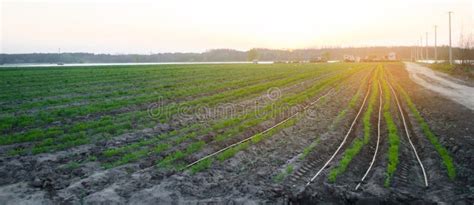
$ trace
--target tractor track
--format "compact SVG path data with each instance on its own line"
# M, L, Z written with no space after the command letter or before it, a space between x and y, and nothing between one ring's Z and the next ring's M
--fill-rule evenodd
M188 161L187 166L184 167L187 169L206 159L216 156L216 155L236 146L249 141L259 135L264 134L268 132L295 117L304 112L309 108L314 105L318 102L324 97L326 97L334 92L335 88L342 82L346 81L348 79L361 71L357 72L344 77L344 79L337 83L336 83L331 87L325 90L324 94L320 95L317 99L309 103L304 103L300 104L300 109L293 113L284 113L283 116L276 117L277 122L273 124L268 128L264 129L263 131L255 132L251 135L236 142L230 143L232 144L226 143L216 143L217 147L218 147L217 151L212 152L198 158L192 161ZM326 75L326 77L337 75L339 73L334 73L331 75ZM302 87L306 88L307 85L301 84ZM225 145L223 146L219 144Z
M366 95L364 97L363 102L356 116L345 137L333 156L331 156L328 154L319 154L322 153L329 153L329 147L322 147L328 151L319 151L317 155L316 153L309 154L303 163L293 174L289 175L284 184L289 190L293 190L293 192L295 188L300 188L297 192L300 192L307 187L308 183L308 179L311 178L311 172L317 168L322 166L326 159L331 158L320 170L316 176L320 174L325 174L330 170L325 169L330 162L337 154L339 150L349 146L344 142L348 140L350 141L356 137L355 132L351 132L354 130L356 122L365 105L365 103L369 95L371 82L370 78L373 74L373 69L368 75ZM331 132L327 132L324 135L328 136L336 133ZM300 186L305 183L306 183L306 186ZM323 138L324 136L319 137Z
M383 105L383 92L381 87L380 82L378 82L379 94L379 105L377 123L377 138L375 148L373 145L369 144L369 153L374 153L371 161L369 165L369 166L358 184L356 185L355 190L358 190L361 185L364 181L368 175L374 164L377 158L377 154L379 149L381 130L382 107ZM373 140L370 141L373 142Z
M420 158L417 150L414 143L413 143L417 138L418 137L414 136L413 135L414 139L412 142L412 137L413 136L409 135L414 133L412 129L412 127L407 125L407 121L405 117L406 113L405 112L400 104L398 97L398 94L392 86L392 85L388 79L387 77L387 83L395 99L402 122L403 128L404 131L409 144L412 149L413 153L420 168L423 176L424 186L427 187L429 186L427 174L426 173L425 168ZM400 185L404 186L404 182L408 181L413 182L412 180L408 180L407 181L408 177L406 173L406 165L401 165L402 164L406 164L403 159L410 159L405 156L406 152L402 152L402 157L400 161L403 162L400 164L400 170L401 168L400 175L394 180L398 180L402 182ZM410 175L415 171L411 171ZM404 145L403 142L402 145ZM406 147L408 146L403 146Z
M370 69L354 73L347 82L336 83L321 90L297 107L302 108L333 89L325 98L307 110L317 114L316 118L309 118L299 115L295 125L286 127L272 136L250 146L224 161L215 161L208 170L196 173L188 171L160 169L154 166L155 162L167 156L168 152L144 157L133 162L106 170L100 167L103 159L89 161L89 154L103 151L99 147L117 147L139 139L152 137L151 131L143 130L144 134L138 132L129 137L118 136L114 139L107 140L107 144L88 145L55 153L0 159L1 174L14 179L16 183L1 185L0 198L4 201L19 204L23 202L51 204L108 204L116 202L135 204L239 204L247 203L264 204L311 204L318 203L341 204L432 204L437 203L472 204L474 198L472 192L472 141L472 111L417 85L404 75L402 67L393 67L392 72L385 68L388 78L379 77L379 82L389 82L382 92L386 94L393 92L390 109L399 137L399 163L388 188L382 183L385 177L388 159L388 132L384 120L376 117L376 103L383 107L385 97L373 103L371 137L349 164L345 172L339 175L335 183L329 183L327 175L342 159L344 153L363 132L362 119L358 119L340 151L309 187L303 185L331 156L344 137L364 97L365 86L369 84L370 92L377 92L370 85L378 81L361 77L370 76ZM458 163L456 179L450 181L443 163L421 126L404 97L405 89L429 125ZM294 110L263 122L229 141L209 143L205 149L179 161L186 164L221 148L251 136L282 121L300 110ZM282 95L305 89L316 80L315 76L303 81L280 89ZM360 90L358 99L337 124L332 120L346 105L356 90ZM301 157L304 149L314 142L314 146L306 157ZM266 94L250 97L257 100L267 101ZM187 125L186 121L180 121L173 128ZM66 162L80 162L80 167L74 167ZM424 174L429 180L429 188L424 185ZM246 104L249 96L235 102ZM276 179L281 172L286 175L281 181ZM171 148L170 151L185 149L181 146ZM297 188L303 189L304 193L296 193ZM286 171L291 164L292 171ZM200 140L207 137L196 136ZM187 140L183 145L190 145Z
M401 173L402 181L397 183L394 179L394 187L398 189L405 190L405 193L413 192L413 190L419 191L419 193L442 192L450 192L457 187L451 183L442 183L450 180L446 173L442 160L439 156L435 149L433 149L431 142L427 139L420 126L408 108L406 109L402 106L402 111L407 118L406 121L407 127L411 135L411 139L421 160L423 158L423 164L426 169L426 174L431 179L437 179L435 180L430 180L429 187L423 186L422 182L424 177L420 174L419 167L414 159L413 153L408 149L410 145L403 138L401 141L406 149L405 153L402 153L404 159L413 159L406 163L402 163L399 165L403 166L404 172L408 171L409 172L416 173L410 175L405 173ZM399 84L394 84L394 88L398 88ZM399 102L406 107L409 106L405 103ZM396 173L394 176L398 180L398 176Z
M396 187L411 187L413 183L419 181L419 174L415 173L421 169L425 187L428 187L428 179L422 162L419 156L423 151L417 148L418 138L414 133L412 125L405 118L407 114L400 104L397 94L389 81L388 84L396 102L403 130L405 130L406 139L401 141L400 157L401 161L399 165L399 169L394 176L394 182ZM321 167L317 173L306 183L306 186L310 185L319 175L325 175L331 170L327 168L337 155L341 149L343 150L351 143L346 143L356 137L355 130L357 130L356 122L365 105L367 98L370 93L370 85L374 82L368 81L368 89L358 113L354 119L346 135L341 143L334 153L330 157L328 154L308 156L308 162L304 164L293 174L288 177L288 183L290 187L295 187L305 180L310 171L317 167ZM378 157L379 147L381 140L381 117L383 101L382 98L383 92L379 83L379 104L378 117L376 121L377 125L377 141L371 140L361 151L351 164L353 168L350 174L345 173L345 183L356 183L355 190L358 190L364 182L375 163ZM361 172L359 164L370 164L365 172ZM410 151L408 147L412 147L412 152L417 161L403 159L410 159ZM369 153L373 153L371 161L367 161L367 157L362 158L358 155L369 156ZM353 177L363 175L360 180L351 180ZM329 160L321 166L321 164L329 157ZM319 152L323 154L328 152Z
M285 185L289 190L293 190L293 189L298 187L300 188L304 188L303 184L307 183L307 181L311 176L312 171L317 169L317 168L322 166L325 160L331 157L329 153L329 148L325 147L327 151L318 151L318 154L313 153L313 154L308 155L304 162L293 174L289 175L286 181ZM373 70L367 75L367 91L364 97L364 102L368 98L370 89L371 81L370 83L370 78L373 74ZM353 139L356 137L355 132L348 132L348 138ZM332 132L327 132L322 135L330 136L328 135L339 134ZM324 169L321 173L325 175L330 169ZM347 144L343 144L344 148L348 146ZM362 108L364 107L364 103L361 107ZM303 190L298 190L299 193ZM320 154L324 152L326 154ZM325 137L321 136L320 138Z
M314 101L305 106L300 110L291 115L287 118L266 129L263 131L244 139L238 142L234 143L219 150L203 157L189 164L185 167L186 169L191 167L196 164L202 161L217 155L218 154L223 152L231 148L251 140L257 136L264 134L277 127L295 117L299 114L303 112L318 102L324 97L325 97L334 92L334 88L330 88L327 92L319 97Z
M319 175L323 173L324 170L325 174L328 170L326 168L332 161L343 147L347 146L346 142L348 138L352 135L351 139L356 136L355 135L353 131L358 119L364 108L368 97L370 93L370 87L372 82L369 80L365 97L364 98L362 104L359 109L346 134L339 146L333 154L319 170L306 184L306 186L310 185Z
M288 178L286 186L287 186L291 189L298 188L304 188L308 186L308 181L312 176L313 171L322 166L325 162L325 160L331 157L330 152L319 152L318 154L314 154L308 155L306 159L306 163L305 163L291 175ZM331 170L326 168L321 171L320 175L325 175ZM356 137L355 132L351 132L347 138L353 139ZM345 149L350 144L348 143L343 145L342 149ZM306 183L306 186L300 187L300 186ZM303 190L297 190L299 192ZM325 153L327 154L320 154Z
M359 152L355 155L347 166L346 171L340 174L334 184L339 187L343 187L348 190L352 189L356 191L363 185L367 184L368 180L375 181L376 185L381 183L377 179L377 173L373 170L382 164L378 161L383 157L379 153L382 148L381 144L385 142L385 138L381 137L386 135L385 126L382 122L383 92L380 85L380 81L377 80L377 84L379 85L378 89L379 97L378 101L374 102L375 106L377 102L380 105L377 111L374 105L374 112L371 116L370 121L371 125L374 125L370 132L370 137L368 142L363 144ZM355 133L362 141L364 137L363 124L359 123Z

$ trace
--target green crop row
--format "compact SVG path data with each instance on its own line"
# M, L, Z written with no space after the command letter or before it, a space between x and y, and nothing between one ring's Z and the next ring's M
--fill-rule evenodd
M316 140L312 142L309 146L305 147L302 154L300 155L300 159L302 160L306 158L313 150L319 142L320 140L320 138L317 138Z
M335 129L338 125L340 121L344 118L348 111L349 110L353 109L355 107L356 103L360 97L360 93L361 93L364 86L363 85L365 84L361 83L357 91L351 98L348 104L343 110L339 112L335 119L332 122L329 128L331 130ZM301 160L305 159L313 150L319 142L320 138L317 138L316 140L311 143L311 144L304 148L302 155L300 157ZM368 76L367 74L362 80L361 82L365 82ZM335 87L340 87L341 84Z
M303 151L300 157L301 160L305 159L313 150L319 142L320 138L319 137L309 145L303 149ZM337 126L338 122L344 117L347 112L347 111L350 106L351 103L349 103L348 108L347 108L341 111L333 121L331 124L330 128L332 129ZM359 94L357 91L356 95L355 93L351 99L351 102L354 101L356 101L359 96Z
M192 136L186 135L176 138L171 142L174 146L178 144L187 139L193 139L197 135L201 135L212 131L216 132L221 129L235 126L235 125L240 123L242 121L242 117L235 117L237 118L224 119L219 121L209 128L205 128L201 127L188 130L194 130L198 132L192 132ZM133 143L121 148L115 148L104 151L104 155L113 155L109 153L114 153L114 155L118 155L120 153L124 153L126 149L128 151L141 147L145 145L153 144L157 142L168 138L171 136L176 136L178 133L177 129L169 134L165 134L166 137L160 136L156 138L149 139L140 141L141 142ZM234 133L240 132L244 130L244 126L240 126L236 128L235 127L226 133L228 136ZM242 125L249 126L253 126L260 121L255 119L247 122ZM186 133L188 131L179 131L182 133ZM144 153L141 151L137 151L135 152ZM148 147L144 149L149 149Z
M371 133L372 132L370 119L371 119L373 111L373 107L378 96L378 88L376 82L378 78L378 72L380 68L375 71L376 73L372 76L371 83L369 102L367 108L363 115L363 131L364 135L362 139L356 138L348 149L346 149L341 160L339 162L337 166L331 170L328 176L328 180L331 182L335 182L338 176L346 171L347 168L354 157L359 154L363 146L369 142Z
M330 127L330 130L334 130L342 119L344 119L344 118L349 110L352 110L355 106L357 102L360 98L361 93L363 89L363 84L361 84L354 95L353 95L348 104L343 110L339 112L335 119L332 123ZM365 82L367 80L368 76L365 76L362 80L361 82Z
M206 81L191 79L187 80L183 79L175 79L172 81L168 81L158 78L153 82L149 82L137 84L132 86L124 84L110 86L110 89L106 90L98 90L97 87L93 93L86 93L91 90L91 87L85 85L83 88L82 94L72 95L70 93L66 93L63 97L58 98L58 97L51 96L19 105L10 105L10 107L5 106L1 109L5 113L12 111L18 113L18 110L30 113L34 113L37 107L44 108L41 110L53 110L59 108L70 107L75 104L82 105L90 105L102 103L104 98L107 98L107 101L123 101L129 98L148 97L152 94L159 94L162 98L173 99L181 97L186 93L180 92L180 88L186 88L187 93L195 93L200 90L205 90L210 92L224 89L233 89L249 85L263 81L272 80L283 78L286 73L274 76L265 76L261 78L256 78L252 76L241 76L241 78L233 80L231 79L222 83L216 84L208 77ZM189 86L191 85L200 85L198 86ZM162 90L158 93L156 91L158 90Z
M136 94L132 93L133 98L110 99L111 96L106 96L107 100L102 99L106 97L101 97L96 103L69 107L62 107L55 110L40 111L40 113L31 113L24 115L7 116L0 118L0 122L5 128L9 128L33 126L37 127L55 121L71 118L75 118L96 113L101 113L105 114L111 111L128 106L144 104L156 101L159 97L163 100L183 96L192 96L204 90L210 90L207 92L212 93L214 90L205 86L213 85L212 81L208 80L206 84L200 84L190 80L188 85L183 85L181 90L172 90L166 89L166 91L152 92L156 88L152 87L147 91L143 91L141 96L137 96ZM235 87L222 82L216 89L220 89L224 88L228 89L234 87L243 90L247 87L237 84ZM124 94L127 91L117 91L116 93ZM195 84L199 84L199 86L194 86ZM39 118L36 116L43 116ZM43 106L41 105L35 105L36 106ZM237 82L241 83L243 82L239 81Z
M440 156L447 171L447 173L450 179L454 180L456 176L456 171L453 160L448 151L439 141L437 137L431 130L429 126L421 115L421 114L416 107L409 96L406 92L402 87L398 85L398 87L404 97L404 98L407 103L409 108L414 115L416 119L421 127L424 134L428 139Z
M252 137L252 139L248 141L242 143L238 145L228 149L217 155L216 158L221 162L226 160L232 157L239 152L246 149L252 144L256 144L265 139L272 136L283 129L292 126L297 123L297 118L294 118L289 120L277 127L264 134L258 134ZM207 159L202 161L196 164L191 167L191 171L194 173L202 171L210 167L214 161L211 157Z
M254 126L267 119L275 113L267 113L264 117L258 118L254 118L256 114L251 112L243 116L239 116L234 118L224 119L219 121L209 128L207 129L201 129L196 135L201 135L212 131L216 132L221 129L226 128L230 128L222 134L217 136L214 140L220 141L224 139L238 134L244 131L246 128ZM171 144L178 145L182 141L175 141ZM171 157L170 159L181 159L179 158ZM194 139L194 135L193 137L185 138L188 139ZM178 155L180 154L178 151Z
M30 103L19 105L21 110L31 108L44 106L59 105L71 102L75 103L86 104L83 102L95 101L101 102L105 96L109 100L119 100L125 96L139 97L141 95L148 95L155 92L160 89L160 94L171 97L182 92L178 92L185 87L187 91L199 89L204 90L213 90L235 88L250 85L257 82L264 81L275 80L286 76L291 73L284 71L271 72L271 74L261 75L254 76L257 73L246 72L242 74L238 73L234 76L229 76L224 82L218 83L213 83L217 80L221 80L221 76L207 72L202 72L208 75L202 75L196 74L196 76L183 75L185 78L178 76L172 78L168 78L161 76L157 76L150 82L140 80L135 82L108 85L106 90L94 86L94 92L90 93L91 85L83 85L80 89L76 89L72 92L79 95L71 96L71 91L66 92L64 96L60 98L54 97L55 91L51 91L46 97L34 101ZM18 104L9 108L11 110L17 110ZM6 111L9 109L4 106L1 110ZM190 85L200 85L198 86L188 86ZM255 70L258 74L259 69ZM62 87L71 87L69 85ZM167 93L162 92L167 91Z
M382 87L384 95L384 100L383 113L387 128L388 132L389 147L388 154L388 162L386 174L386 178L383 184L387 187L390 186L391 180L398 166L399 162L399 149L400 139L396 125L393 120L390 110L391 102L391 92L388 86L386 77L382 83Z
M289 164L283 171L278 174L274 176L273 180L277 183L278 183L282 182L285 178L293 173L294 169L293 165Z
M242 150L247 149L250 144L254 144L260 142L262 139L273 135L280 130L286 127L294 125L296 123L297 117L288 121L276 128L264 134L258 134L253 136L251 140L238 145L227 150L217 155L217 159L220 161L223 161L232 157L237 153ZM213 159L208 158L208 159L202 161L190 168L193 173L204 170L212 165ZM286 172L278 174L275 178L276 181L281 180L292 172L294 166L290 165L285 168ZM311 146L315 147L315 144ZM309 153L310 148L307 152ZM338 86L339 84L335 85Z
M237 92L233 91L225 96L219 95L219 97L210 96L207 100L199 99L192 101L194 105L195 104L199 104L199 102L210 102L217 103L214 101L224 101L230 98L237 96L247 96L252 93L264 91L267 87L279 86L294 82L306 76L298 76L298 78L292 78L283 80L285 81L270 82L266 84L259 87L254 87L254 89L247 89L246 92L239 91ZM146 112L142 111L140 112L136 112L126 113L122 115L116 115L114 118L114 122L109 123L112 129L115 124L122 124L130 119L130 117L135 116L140 119L146 118ZM80 131L80 129L74 129L78 126L83 129L97 129L97 127L103 127L100 122L90 121L92 122L79 122L75 125L69 126L61 126L66 130L72 134L77 131ZM27 132L3 138L5 140L1 143L5 144L14 143L22 141L28 141L28 138L24 138L31 133ZM178 106L174 106L169 113L175 112ZM34 139L43 139L45 135L37 135L40 136ZM94 131L90 131L89 135L94 133ZM117 133L122 133L121 131Z
M320 92L328 86L337 86L341 81L349 76L342 77L345 75L337 75L339 76L334 76L325 80L321 81L321 83L315 85L311 88L307 89L305 92L311 93L315 94ZM221 161L227 159L231 157L241 150L247 148L249 142L245 142L245 143L229 149L220 154L216 157ZM287 99L288 100L295 103L290 103L284 99L282 101L278 101L277 104L281 104L286 103L292 105L303 102L303 97L310 98L304 94L298 94L297 98L293 96L288 96ZM255 143L265 136L269 135L273 135L272 131L278 131L278 129L275 129L264 135L257 135L253 137L252 142ZM355 72L360 70L356 69L358 70L347 72L346 75L351 75ZM260 121L262 122L266 119L266 116L260 116ZM231 133L232 132L237 129L231 129ZM205 164L213 162L206 161ZM266 108L271 109L271 105ZM286 124L293 120L291 120L283 124ZM198 167L203 167L199 164L198 162ZM285 125L278 126L284 127Z
M185 65L175 66L168 65L164 66L149 66L145 67L141 66L121 67L114 66L108 67L84 67L63 69L43 68L41 69L33 68L27 72L23 70L13 70L13 72L5 72L3 69L1 74L3 79L0 84L7 89L0 95L1 99L6 100L2 97L18 97L13 99L20 97L25 97L29 99L49 93L50 94L59 93L63 94L72 92L81 94L84 88L93 87L99 90L118 88L120 89L129 87L142 86L148 84L156 84L156 78L173 84L167 84L172 87L181 82L185 83L190 80L194 80L198 82L211 78L217 79L228 74L230 78L253 76L257 74L265 76L269 68L261 69L254 69L250 66L236 65L208 65L204 66L194 65ZM281 71L285 71L285 68L282 69L274 68L271 70ZM22 90L22 93L15 93L15 90ZM19 72L25 73L21 75L14 75ZM36 95L27 95L31 91ZM41 84L36 84L33 82L41 82ZM38 75L39 71L44 75ZM60 72L54 72L55 70Z
M260 123L269 119L273 116L277 115L283 111L281 110L274 111L272 108L277 107L281 107L286 104L291 106L292 105L296 105L303 102L308 99L317 94L329 86L339 83L342 77L348 77L344 75L354 74L351 72L347 72L347 73L334 76L327 79L321 81L310 88L306 89L303 93L297 94L297 96L291 95L284 98L276 102L276 107L272 104L267 106L263 109L267 114L257 117L254 113L250 113L240 119L247 120L251 120L246 122L242 123L238 126L231 129L216 137L216 141L222 141L238 134L250 127L254 126Z

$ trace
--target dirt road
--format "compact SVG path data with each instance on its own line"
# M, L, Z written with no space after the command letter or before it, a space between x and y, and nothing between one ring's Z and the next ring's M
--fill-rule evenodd
M412 80L418 84L424 87L440 94L454 101L463 105L472 110L474 110L474 87L472 87L458 83L453 80L444 77L439 73L428 68L414 63L405 62L406 68L410 75L409 75Z

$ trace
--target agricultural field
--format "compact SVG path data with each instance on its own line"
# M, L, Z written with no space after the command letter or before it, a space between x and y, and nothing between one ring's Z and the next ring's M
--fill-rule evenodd
M341 203L472 203L474 199L474 166L472 157L474 145L474 111L412 81L403 62L385 63L254 64L146 65L79 67L0 68L0 179L0 201L16 204L25 203L62 204L104 204L239 203L248 202L284 204L289 203L303 204L318 201Z

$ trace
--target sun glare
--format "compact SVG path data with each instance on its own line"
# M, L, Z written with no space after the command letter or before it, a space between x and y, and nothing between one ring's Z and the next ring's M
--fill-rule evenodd
M415 37L439 23L440 28L446 28L445 12L449 9L457 9L454 18L459 18L452 27L465 29L474 27L472 17L472 1L461 0L454 4L447 4L453 1L374 1L370 0L356 1L312 1L308 0L286 1L221 1L209 0L197 1L171 0L155 1L142 0L138 1L84 1L74 0L60 1L56 0L20 1L5 0L1 2L2 52L21 52L32 51L30 44L43 51L53 51L59 47L71 51L118 52L134 52L143 53L165 51L203 51L210 48L233 48L245 50L254 47L281 48L305 48L333 46L379 45L383 44L398 45L412 45ZM440 43L446 44L446 32L440 32Z

